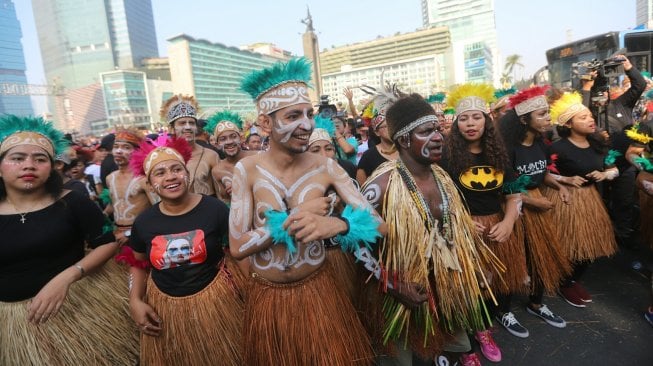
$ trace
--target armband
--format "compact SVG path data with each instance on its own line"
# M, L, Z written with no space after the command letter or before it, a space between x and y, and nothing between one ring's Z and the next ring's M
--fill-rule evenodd
M606 179L611 181L612 180L613 180L619 176L619 172L618 169L610 169L605 172L606 176Z
M523 193L527 191L527 187L531 182L531 177L528 175L520 175L515 181L503 184L502 190L504 194L512 194Z
M382 237L378 230L379 223L377 219L368 208L354 208L350 205L347 205L340 216L335 216L342 220L347 224L348 230L345 232L336 236L336 240L340 245L342 250L354 253L360 250L361 244L370 249L370 243L375 243L377 239Z
M293 238L289 234L287 229L283 229L283 224L289 216L287 212L274 210L270 209L265 212L266 220L266 224L265 224L269 231L272 239L275 244L285 244L288 250L291 254L297 251Z

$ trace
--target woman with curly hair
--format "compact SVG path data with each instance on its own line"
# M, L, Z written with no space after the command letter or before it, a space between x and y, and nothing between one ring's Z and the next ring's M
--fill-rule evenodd
M500 137L495 129L487 107L493 96L494 90L491 86L482 84L466 84L452 91L447 98L448 103L456 108L456 117L446 141L442 165L452 178L462 193L479 232L497 257L508 266L506 273L500 277L498 273L492 273L491 287L498 292L498 308L494 312L502 323L512 334L522 337L528 337L528 331L521 326L510 311L510 294L517 292L525 293L527 280L525 255L520 232L513 229L518 218L521 202L520 191L514 180L514 174L509 163L505 149ZM498 362L501 358L501 353L491 336L489 330L475 333L481 347L481 351L488 360ZM501 207L505 204L505 210Z
M521 221L524 234L524 242L526 249L528 266L531 283L530 302L526 308L529 313L539 317L552 326L562 328L566 326L566 322L549 310L548 306L542 302L544 292L555 293L563 276L570 274L570 265L560 246L560 240L552 214L553 203L540 194L539 187L545 184L557 190L564 204L569 201L569 191L548 173L546 147L543 137L552 128L548 102L545 96L548 87L533 87L520 91L509 98L509 109L499 121L500 130L503 137L513 170L524 177L526 190L522 195L523 208Z
M561 296L571 305L578 307L586 307L586 303L591 302L591 296L578 282L590 262L598 258L615 254L616 244L611 221L600 195L595 185L599 182L614 179L619 173L614 164L614 154L608 154L602 138L596 135L596 125L591 112L583 103L580 94L574 92L564 94L551 105L551 119L556 124L557 131L561 139L552 144L550 153L560 175L555 177L560 182L570 186L570 201L565 203L556 189L546 189L543 193L554 205L554 222L565 223L558 226L561 238L568 241L562 242L565 254L572 263L572 274L565 279L560 289Z

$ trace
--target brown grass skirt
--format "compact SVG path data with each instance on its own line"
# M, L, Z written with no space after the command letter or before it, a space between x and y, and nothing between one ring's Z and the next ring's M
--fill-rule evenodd
M555 189L545 187L541 193L554 204L553 213L553 220L560 236L564 254L571 262L592 261L598 258L613 255L617 248L612 223L602 200L598 192L594 186L587 186L579 188L568 187L571 197L571 204L564 204Z
M495 293L504 294L518 293L523 294L528 294L529 290L528 284L528 276L526 264L526 255L524 245L524 238L520 220L519 218L515 223L511 235L505 242L500 243L490 240L488 234L491 227L503 219L503 213L483 216L472 216L473 220L482 224L487 228L483 235L483 239L486 244L506 267L505 273L499 273L494 270L491 274L491 288ZM493 268L492 266L486 265L485 268Z
M141 364L154 366L165 365L242 365L241 356L242 304L224 272L220 271L214 280L206 287L196 294L180 297L169 296L159 290L150 277L148 281L145 302L151 306L163 321L160 337L153 337L141 334Z
M284 284L270 282L257 275L253 276L247 296L243 334L244 348L243 365L253 366L264 365L310 365L314 366L369 365L374 362L374 357L369 339L344 289L337 287L329 268L323 267L303 280L294 283Z
M642 240L650 246L650 248L653 248L653 197L641 190L637 193L639 194L640 212L640 231Z
M58 314L42 325L34 325L27 322L27 306L30 300L15 302L0 302L0 365L66 366L71 365L135 365L138 361L138 334L130 317L128 305L127 273L111 260L101 269L76 282L70 287L66 298Z
M522 219L525 237L526 250L530 269L530 274L533 287L542 288L548 294L554 294L559 286L561 280L571 272L571 264L568 259L562 248L558 230L555 229L561 226L559 223L554 223L554 216L552 210L546 211L540 211L524 205ZM535 198L539 198L543 197L539 189L535 188L528 191L529 197Z
M232 286L232 288L239 297L241 301L244 301L245 295L245 291L247 290L249 278L243 273L239 266L237 261L228 253L228 250L225 250L224 260L222 263L222 270ZM244 259L247 261L250 259Z
M357 303L361 287L356 267L355 258L351 254L343 252L340 248L340 246L334 246L326 250L326 264L330 267L330 271L334 276L336 286L345 289L348 296L353 305Z

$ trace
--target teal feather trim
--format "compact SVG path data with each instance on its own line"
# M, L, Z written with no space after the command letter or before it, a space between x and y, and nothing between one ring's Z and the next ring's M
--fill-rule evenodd
M112 233L114 230L114 226L110 219L109 218L105 216L104 219L104 221L102 231L103 234Z
M270 210L265 211L266 221L266 226L270 232L272 238L274 243L279 244L285 244L288 250L291 254L296 252L298 250L295 246L293 238L289 234L287 230L283 229L283 224L288 217L287 213L283 211Z
M311 62L303 57L291 59L286 63L279 62L265 69L253 71L245 76L241 82L240 89L248 94L255 100L267 91L272 88L283 83L293 81L300 81L308 84L311 78Z
M8 114L0 117L0 145L4 142L6 138L15 133L20 132L25 132L29 131L38 133L46 137L53 145L55 155L61 154L65 152L69 145L69 141L64 138L64 134L60 131L56 129L52 123L44 120L40 117L20 117Z
M634 162L640 166L644 171L648 172L653 173L653 163L648 159L641 157L637 157L639 158L634 159Z
M378 230L379 222L369 209L359 208L354 208L350 205L347 205L341 215L341 217L347 220L349 224L349 230L346 234L336 236L336 241L340 244L342 251L354 253L358 252L360 245L364 244L367 248L371 249L370 243L375 243L377 239L382 236Z
M623 154L616 150L609 150L607 155L604 160L604 164L607 166L611 166L615 164L616 160L616 158L623 155Z
M314 117L315 123L315 129L322 129L326 131L331 137L335 136L335 125L331 118L325 118L319 115L319 114Z
M430 95L425 99L427 102L428 103L443 103L446 96L446 94L442 92L431 95Z
M504 194L510 194L525 193L529 184L530 184L532 179L529 175L520 175L515 181L503 184L502 190Z
M208 134L213 134L217 125L223 121L228 121L233 123L237 126L239 130L242 130L243 122L241 116L237 113L227 110L223 110L225 111L218 112L212 115L207 121L207 123L204 129Z
M649 91L645 93L645 98L649 100L653 100L653 89L649 90Z
M512 95L516 93L518 91L513 87L505 89L497 89L494 93L495 98L498 99L507 95Z
M101 200L101 201L105 206L111 204L112 200L111 201L111 196L110 192L108 188L104 188L101 192L98 198Z

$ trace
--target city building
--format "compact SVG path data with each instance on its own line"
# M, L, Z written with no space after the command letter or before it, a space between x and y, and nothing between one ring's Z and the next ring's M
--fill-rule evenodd
M0 85L5 84L12 86L16 84L27 85L27 79L25 73L26 67L22 43L21 42L22 34L19 21L18 21L14 4L11 0L0 0ZM31 101L29 96L22 93L10 93L9 90L16 88L6 87L0 90L0 114L13 114L22 116L33 115L33 111Z
M642 26L642 25L646 28L653 28L653 0L636 0L636 22L637 26Z
M422 0L421 4L423 23L424 27L445 26L449 27L455 62L461 62L465 67L464 71L456 70L454 83L460 83L470 81L498 82L500 75L500 56L498 48L494 9L494 0ZM482 72L481 68L487 69Z
M262 43L257 43L240 47L240 49L272 57L277 59L281 61L286 61L292 58L292 55L290 51L283 50L283 49L272 43Z
M239 90L241 78L253 70L257 70L271 65L279 61L277 58L239 49L235 47L230 47L220 43L215 43L183 34L168 39L168 55L174 93L194 95L204 113L209 114L213 111L227 109L240 113L255 112L255 106L250 96Z
M82 87L68 90L63 98L59 97L57 101L63 101L63 107L57 108L55 112L59 115L64 115L61 127L64 131L83 136L91 134L98 135L105 133L108 126L104 105L102 88L100 83L95 83Z
M66 93L101 83L99 73L120 69L140 68L142 58L159 57L152 9L151 0L31 0L47 84L64 88ZM55 98L50 98L49 107L58 126L64 128L72 123L69 117L71 113L79 115L78 111L66 109L63 115ZM88 120L81 125L100 122ZM80 104L93 104L92 100Z
M345 101L342 92L344 87L355 88L362 85L380 87L381 72L385 81L395 83L404 91L428 95L445 89L452 84L454 70L451 55L451 47L449 31L446 27L436 27L397 35L325 50L320 54L323 94L330 95L330 102ZM354 100L360 100L367 96L360 90L354 89Z
M152 129L152 111L147 93L146 73L135 71L116 70L118 71L101 73L100 75L108 126L131 126L143 129Z

